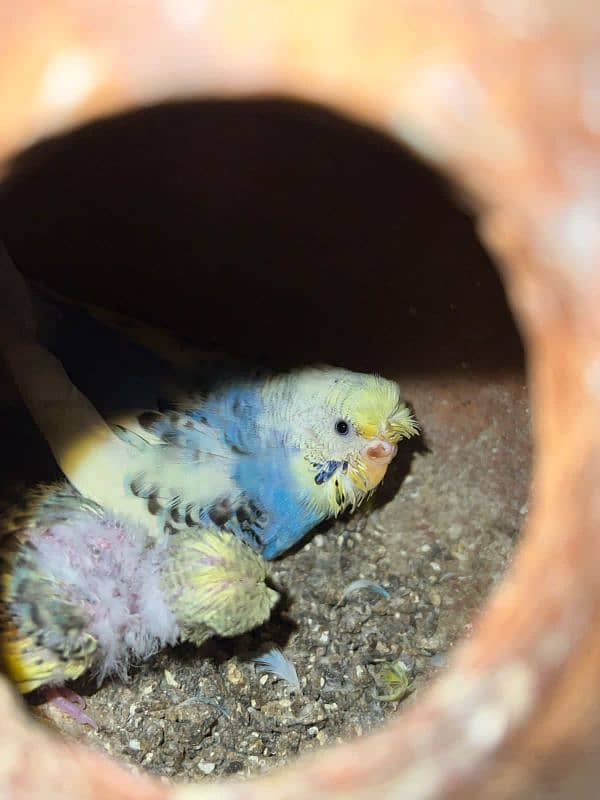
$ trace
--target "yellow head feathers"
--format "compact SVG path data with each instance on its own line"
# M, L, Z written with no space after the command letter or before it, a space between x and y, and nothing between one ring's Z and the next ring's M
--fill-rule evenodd
M339 407L342 414L349 418L358 434L366 439L381 437L392 443L396 443L417 433L419 429L409 409L400 400L400 391L396 383L376 375L365 375L357 373L344 373L337 378L332 391L332 401Z
M418 433L418 425L406 405L401 401L399 388L396 383L377 375L358 373L343 369L323 366L303 369L285 377L294 394L290 404L297 419L314 413L315 405L338 414L339 419L352 425L354 432L365 439L381 437L394 444Z

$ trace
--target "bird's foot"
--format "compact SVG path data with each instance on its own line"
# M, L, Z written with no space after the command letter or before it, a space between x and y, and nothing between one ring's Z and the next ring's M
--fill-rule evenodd
M47 702L51 703L64 713L80 724L90 726L95 730L99 729L96 722L84 712L86 704L84 698L72 690L66 687L46 687L43 691L44 698Z

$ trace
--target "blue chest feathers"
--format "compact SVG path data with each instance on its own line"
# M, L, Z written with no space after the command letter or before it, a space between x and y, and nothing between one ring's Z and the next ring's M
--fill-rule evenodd
M252 456L246 455L240 458L236 476L236 480L241 489L266 513L263 529L257 529L255 534L262 545L263 556L268 559L274 558L291 547L323 519L299 489L290 468L290 450L272 448L267 452L263 451Z
M289 549L322 519L297 482L292 470L292 459L299 455L299 451L290 447L281 431L269 427L263 409L259 386L242 382L237 385L230 385L214 393L200 409L190 412L195 418L222 432L223 438L235 456L232 476L242 497L232 498L231 511L235 506L235 519L231 516L224 525L260 549L265 558L271 559Z

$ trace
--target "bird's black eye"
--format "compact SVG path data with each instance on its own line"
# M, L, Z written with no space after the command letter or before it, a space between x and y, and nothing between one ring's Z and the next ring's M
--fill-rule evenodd
M345 436L349 431L349 426L347 422L342 419L338 419L335 424L335 429L338 434Z

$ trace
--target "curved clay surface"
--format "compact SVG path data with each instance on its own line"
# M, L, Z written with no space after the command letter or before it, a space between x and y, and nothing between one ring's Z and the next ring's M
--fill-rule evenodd
M274 3L267 0L211 0L201 3L168 0L112 7L92 2L33 0L17 7L7 0L0 5L0 96L4 113L0 133L0 156L7 158L39 137L99 116L172 96L281 91L336 106L391 132L458 181L477 206L482 237L497 258L527 346L536 443L533 505L523 542L512 570L477 622L472 639L457 651L450 671L421 702L377 735L347 744L247 784L176 789L128 774L103 758L66 745L25 721L6 686L0 686L0 782L14 798L194 797L269 798L465 797L530 796L552 778L565 796L591 794L597 738L600 649L598 614L600 433L599 262L597 153L600 128L600 69L597 58L600 28L593 3L452 2L366 0Z

